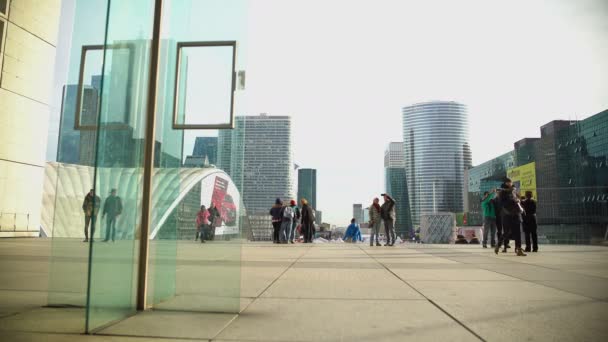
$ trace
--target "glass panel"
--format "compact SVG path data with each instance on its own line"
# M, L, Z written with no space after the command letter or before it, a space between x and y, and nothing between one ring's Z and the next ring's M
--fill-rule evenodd
M0 0L0 15L5 15L7 14L8 6L8 0Z
M138 232L140 228L143 168L143 154L145 139L145 125L150 46L154 5L154 1L148 0L131 1L110 1L105 44L103 74L98 131L98 141L95 165L95 187L102 202L99 213L98 221L100 236L91 243L87 331L93 331L109 323L126 317L135 311L135 297L138 253Z
M234 42L219 43L205 42L198 43L178 43L178 50L179 61L178 70L179 77L177 85L176 97L180 99L177 106L177 125L230 125L232 121L232 106L234 83L234 69L233 65L235 49Z

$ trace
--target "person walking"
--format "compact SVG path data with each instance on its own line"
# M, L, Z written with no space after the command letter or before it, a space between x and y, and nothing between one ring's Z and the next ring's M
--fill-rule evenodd
M95 190L91 188L89 192L85 197L83 202L82 207L85 217L85 221L84 232L85 238L83 242L89 242L89 226L91 227L90 232L91 239L93 239L95 227L95 223L99 210L101 203L100 197L95 195Z
M484 197L481 204L483 212L484 220L483 243L483 248L487 248L488 234L490 234L491 247L495 247L496 241L495 242L496 228L497 230L496 219L495 206L493 202L496 196L496 191L493 189L492 193L486 192L484 193Z
M217 226L221 226L222 220L221 215L219 211L212 201L208 210L209 212L209 222L208 229L207 240L211 240L210 241L215 239L215 233Z
M287 205L282 208L281 213L282 220L279 235L279 242L282 244L288 244L289 234L295 218L295 213L291 205Z
M282 220L282 202L280 198L275 199L275 203L272 208L271 208L269 213L272 217L273 233L273 243L279 243L279 236Z
M122 203L121 198L117 194L117 189L112 189L109 197L105 200L103 209L102 218L107 214L106 223L105 239L102 241L107 242L111 239L113 243L115 240L116 220L118 216L122 214Z
M385 233L387 240L386 246L393 246L395 242L396 238L395 231L394 227L396 218L395 205L395 201L390 195L386 194L381 194L384 198L384 202L381 207L381 217L384 222L385 228Z
M197 214L196 221L196 225L197 229L196 234L195 241L200 238L201 243L205 243L205 237L208 233L210 222L209 220L210 214L204 205L201 205L199 212Z
M532 197L532 191L525 191L525 200L521 202L524 210L523 217L523 227L526 245L525 252L538 252L537 222L536 215L536 210L537 206L536 202Z
M301 221L302 219L301 227L304 237L304 243L312 243L313 238L314 234L314 223L315 219L312 208L309 206L308 202L305 198L301 198L301 203L302 207L301 212Z
M380 227L382 222L381 213L381 207L379 204L379 199L374 197L373 204L369 208L370 225L371 231L370 242L370 246L374 246L374 238L375 236L376 246L382 246L379 242L379 235Z
M297 205L296 201L293 198L290 202L290 205L293 210L295 215L293 220L292 225L288 233L288 240L292 245L294 242L294 240L296 232L296 228L300 222L301 218L301 213L300 209Z
M503 233L494 250L497 255L501 245L503 244L505 239L512 238L515 242L515 253L519 256L526 256L521 247L521 217L522 209L516 191L510 179L507 177L502 185L498 196L502 209L501 214L500 212L503 228ZM502 252L506 252L506 248Z

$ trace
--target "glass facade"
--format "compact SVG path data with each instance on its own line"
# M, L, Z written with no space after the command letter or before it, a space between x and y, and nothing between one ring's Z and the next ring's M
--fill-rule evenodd
M317 169L298 169L298 193L297 197L298 201L303 198L306 198L314 210L318 209L317 206Z
M395 233L403 239L408 238L413 231L412 219L411 216L406 178L406 172L405 168L385 168L385 178L386 182L385 186L386 192L392 196L395 200L396 204L395 208L396 212Z
M471 152L468 142L468 124L466 105L451 101L434 101L411 105L402 109L405 164L413 224L420 224L420 215L425 213L440 212L463 212L464 171L472 165Z

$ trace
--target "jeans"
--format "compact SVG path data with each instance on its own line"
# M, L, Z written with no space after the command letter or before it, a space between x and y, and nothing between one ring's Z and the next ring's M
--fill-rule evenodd
M110 216L108 215L106 219L106 223L105 240L103 241L107 241L111 239L113 242L115 239L115 232L116 216Z
M370 246L372 246L374 242L374 236L375 238L376 243L379 243L379 233L381 224L381 220L376 220L371 227Z
M394 244L396 239L396 236L394 226L394 220L388 219L390 220L384 220L386 239L387 237L387 244Z
M291 228L288 232L287 240L293 242L296 237L295 237L297 225L298 225L298 221L297 220L293 220Z
M90 216L85 214L85 225L84 229L85 239L88 239L89 237L88 233L89 227L90 225L91 229L91 238L93 238L95 229L95 226L96 216Z
M496 218L494 217L484 217L484 222L483 241L483 245L486 246L488 241L488 234L491 234L491 245L494 246L496 242L495 239L496 229L497 231Z
M498 241L497 247L504 243L505 248L510 238L511 239L515 240L515 245L516 249L521 248L521 222L519 216L509 215L502 215L503 234Z
M272 222L273 228L273 241L274 243L278 243L279 241L279 235L282 222L280 221L276 221L278 222Z
M288 241L290 232L293 224L293 220L286 220L284 219L281 224L280 230L279 237L280 242L286 242Z

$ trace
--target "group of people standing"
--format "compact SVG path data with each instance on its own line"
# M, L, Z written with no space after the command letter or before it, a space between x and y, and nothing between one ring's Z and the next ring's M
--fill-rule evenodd
M216 208L212 202L207 210L206 206L202 205L196 217L196 232L195 241L200 238L201 243L205 243L207 239L208 240L215 240L215 230L217 226L218 222L220 218L220 214L217 208Z
M273 232L273 243L282 244L292 243L296 240L297 228L300 225L300 232L304 238L304 243L312 243L315 231L314 221L315 223L315 215L313 209L305 198L300 199L301 208L297 206L297 202L292 199L289 203L284 205L283 201L278 197L269 212L272 218Z
M532 197L532 191L526 191L524 197L520 198L515 187L511 179L506 178L501 187L490 192L485 192L481 203L484 217L483 248L487 248L488 236L490 234L491 245L497 255L502 244L503 248L502 252L506 253L509 247L509 240L513 239L515 242L515 253L519 256L526 256L525 252L538 252L538 246L536 212L536 202ZM526 246L524 251L521 242L521 231L522 225L524 231ZM495 234L498 238L496 243Z
M374 246L374 237L376 246L381 246L379 239L379 233L382 222L384 223L386 242L385 246L393 246L396 239L395 226L396 218L395 201L389 194L382 194L384 202L381 206L379 203L379 198L374 198L372 204L369 208L369 214L371 231L370 242L370 246Z
M116 224L117 218L121 215L123 207L121 198L117 194L117 190L112 188L109 197L105 200L102 211L102 220L105 216L106 220L105 238L103 242L115 241L116 229ZM82 207L85 217L85 221L84 232L85 238L83 242L89 242L89 226L91 239L93 239L95 231L95 223L101 204L101 198L95 194L95 189L91 189L85 196Z

